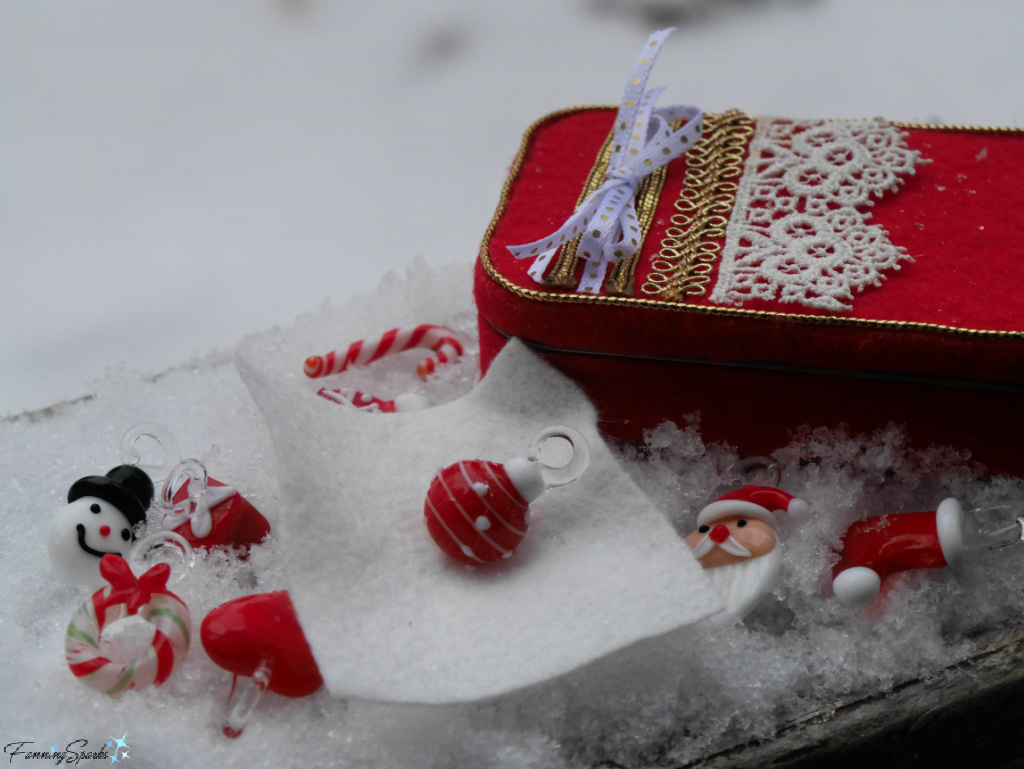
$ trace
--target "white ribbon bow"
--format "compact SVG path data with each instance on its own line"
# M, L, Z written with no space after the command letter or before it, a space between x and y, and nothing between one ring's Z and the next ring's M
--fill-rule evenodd
M162 528L170 531L189 521L193 535L201 539L209 535L212 530L212 509L239 492L229 485L217 486L208 486L208 477L205 466L197 460L187 459L181 462L171 471L164 484L161 496L160 505L164 513ZM176 504L173 498L187 481L188 485L187 496Z
M610 265L633 256L639 248L640 231L635 208L635 201L640 183L648 175L681 155L698 142L702 133L703 111L695 106L679 105L654 109L654 105L663 88L645 91L647 79L664 42L675 29L669 28L652 34L634 65L617 115L608 172L602 185L582 202L571 217L553 234L524 245L507 247L517 259L536 257L528 273L537 283L543 282L544 272L558 248L582 233L577 253L588 262L577 292L598 293ZM669 124L678 120L686 121L682 127L673 132Z
M188 497L169 511L165 512L162 524L163 530L174 530L185 522L190 520L190 527L194 536L201 539L209 535L212 530L212 509L221 504L231 497L238 493L232 486L211 486L198 498Z

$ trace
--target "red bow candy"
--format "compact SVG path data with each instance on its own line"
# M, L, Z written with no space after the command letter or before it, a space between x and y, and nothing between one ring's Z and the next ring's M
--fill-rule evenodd
M95 603L98 609L126 603L129 615L135 615L141 607L149 603L154 594L168 594L166 584L172 571L167 563L156 564L136 579L125 559L117 555L107 554L100 561L100 572L110 585L109 593Z

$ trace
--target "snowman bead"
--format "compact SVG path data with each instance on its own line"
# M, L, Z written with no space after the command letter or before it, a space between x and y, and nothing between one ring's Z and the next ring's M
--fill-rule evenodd
M112 504L96 497L86 496L73 501L60 510L51 520L47 534L47 549L52 566L66 584L94 587L103 582L98 568L100 560L106 553L127 557L133 543L132 525L125 515Z
M90 476L79 479L70 487L67 497L68 504L51 519L47 535L48 556L56 572L68 584L95 587L104 582L100 572L100 561L106 554L127 557L134 543L136 527L144 521L154 493L153 485L147 474L134 466L119 465L103 476Z
M469 565L480 565L510 558L527 532L530 503L547 489L574 482L586 467L589 457L586 441L578 431L568 426L547 428L535 437L525 457L517 457L503 464L484 460L467 460L455 463L437 472L427 492L424 513L427 529L437 545L449 556ZM553 467L539 461L541 443L553 437L563 438L570 443L574 453L568 463L561 467Z

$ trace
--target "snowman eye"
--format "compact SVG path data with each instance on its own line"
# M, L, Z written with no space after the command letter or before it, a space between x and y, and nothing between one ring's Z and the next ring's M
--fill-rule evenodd
M743 519L739 519L737 522L737 526L739 527L743 527L747 525L747 520Z
M101 508L100 505L94 503L90 507L90 511L95 514L99 514L101 512Z
M711 528L707 525L703 525L698 528L698 532L701 533L707 533L710 529Z
M126 528L121 530L121 536L124 541L127 541L132 537L129 529Z

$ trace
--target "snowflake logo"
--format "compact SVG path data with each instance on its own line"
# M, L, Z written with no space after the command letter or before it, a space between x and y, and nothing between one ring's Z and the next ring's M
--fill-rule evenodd
M110 756L111 764L129 759L129 752L130 748L126 742L127 733L120 738L111 737L110 739L105 746L113 752Z

